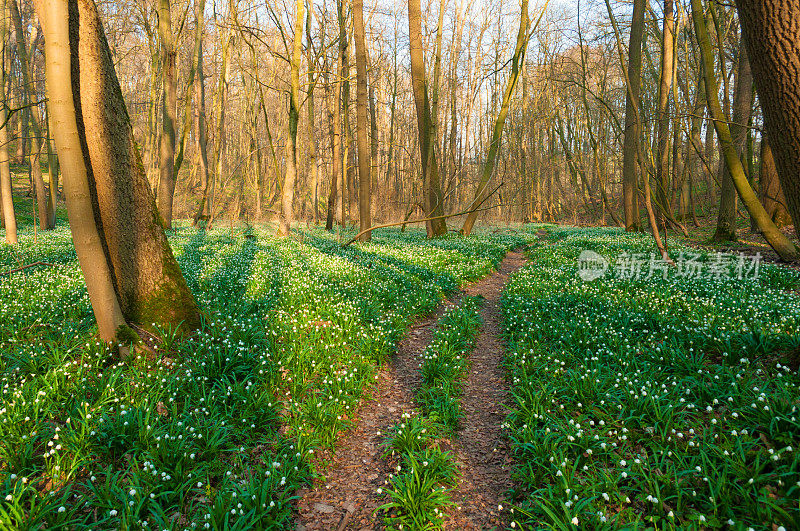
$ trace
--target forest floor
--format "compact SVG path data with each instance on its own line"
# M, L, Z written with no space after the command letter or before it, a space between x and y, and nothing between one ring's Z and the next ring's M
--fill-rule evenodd
M386 486L392 470L383 456L382 440L389 427L415 408L414 395L420 383L419 359L431 339L433 327L448 305L457 304L461 294L484 297L481 314L483 324L472 355L470 372L464 384L462 404L465 415L462 424L463 428L454 438L438 441L442 448L454 453L460 474L458 485L451 494L457 509L450 512L445 524L445 530L490 529L503 524L502 503L505 494L511 486L509 472L511 459L508 443L502 433L508 389L503 370L504 347L500 333L501 327L499 301L510 274L525 264L524 255L515 251L507 254L498 271L466 287L430 315L414 325L400 343L391 363L380 372L371 397L361 402L358 426L335 445L338 449L326 474L312 487L298 492L298 530L360 530L383 529L382 518L376 511L387 499L379 489Z
M709 216L698 218L699 227L691 223L685 225L689 234L688 238L679 233L669 232L674 236L693 247L706 252L718 252L737 255L739 253L750 256L761 255L763 263L779 263L788 268L800 271L800 264L793 264L784 262L769 245L760 232L752 232L749 220L737 215L737 241L711 241L716 229L716 216ZM783 227L782 231L792 240L797 241L797 234L793 226Z

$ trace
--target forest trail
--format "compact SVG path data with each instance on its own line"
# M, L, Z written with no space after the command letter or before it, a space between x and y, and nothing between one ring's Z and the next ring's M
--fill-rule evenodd
M384 483L391 471L382 455L382 443L389 427L398 422L403 412L411 412L415 409L414 396L420 380L418 358L430 341L433 329L444 311L446 303L440 305L432 314L415 323L400 342L396 355L378 374L378 379L369 396L360 404L358 425L336 444L337 450L326 476L327 481L299 491L297 530L317 530L334 531L348 529L383 529L381 519L373 514L376 508L385 503L384 497L377 494L377 488L386 487Z
M482 328L470 358L472 362L469 377L464 383L461 405L465 416L462 422L463 428L453 442L461 475L452 497L461 509L452 512L445 523L445 529L459 530L478 529L490 529L500 526L506 519L499 507L507 490L513 486L509 473L511 459L508 440L504 437L501 427L506 415L504 405L507 401L508 387L503 369L504 345L501 334L500 298L510 275L526 263L522 253L514 251L507 254L498 272L465 288L465 294L472 296L481 296L485 299L481 308Z
M327 472L325 481L299 491L297 531L328 530L335 531L384 529L382 518L374 514L376 508L386 502L385 496L377 494L392 471L382 455L382 443L389 428L401 418L402 413L415 411L414 395L419 385L419 357L429 343L436 324L449 303L457 302L461 294L457 294L449 301L445 301L430 315L417 322L401 341L393 361L381 370L371 395L362 402L357 426L337 444L337 451ZM498 271L466 287L461 293L486 299L481 308L483 324L471 357L472 363L461 400L465 416L457 438L442 442L444 449L451 445L460 471L459 484L451 496L456 505L445 523L445 529L491 529L503 520L498 507L505 493L511 486L509 471L510 458L507 441L502 436L501 424L505 416L503 405L507 397L507 389L502 366L504 351L501 337L499 300L509 275L525 263L522 253L514 251L507 253Z

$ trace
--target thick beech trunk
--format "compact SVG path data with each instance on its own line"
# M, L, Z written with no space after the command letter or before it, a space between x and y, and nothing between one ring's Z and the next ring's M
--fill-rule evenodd
M188 331L200 326L200 315L159 222L159 216L133 136L130 122L96 6L92 0L70 0L61 3L37 0L36 7L45 32L46 46L47 89L53 118L55 139L62 165L69 218L77 253L82 267L102 338L107 341L120 340L119 328L127 322L151 330L153 324ZM72 72L80 72L80 77L73 76Z

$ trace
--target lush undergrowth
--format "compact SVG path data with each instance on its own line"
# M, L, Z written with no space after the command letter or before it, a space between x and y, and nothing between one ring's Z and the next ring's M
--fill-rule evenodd
M784 268L762 265L757 278L726 278L712 265L720 259L714 254L697 259L712 275L689 275L680 254L691 252L675 243L670 250L679 267L670 270L665 280L661 268L649 275L652 241L647 235L630 235L614 229L551 229L551 233L529 251L530 264L512 277L502 301L509 348L508 363L515 403L506 423L515 448L515 528L668 528L800 529L800 392L796 358L800 344L800 298L797 294L799 275ZM578 255L587 248L604 256L610 263L624 266L632 253L646 253L642 277L627 279L612 267L605 276L589 282L578 277Z
M57 528L88 529L261 529L291 526L293 491L313 474L319 449L330 447L339 431L349 426L362 391L412 319L435 308L444 293L483 276L499 263L506 250L522 243L519 237L485 234L468 239L448 238L428 242L419 232L376 231L374 243L341 248L324 231L307 231L300 242L276 240L254 228L231 236L227 230L201 231L181 227L169 236L175 253L206 317L202 331L190 341L178 342L164 329L163 355L121 362L95 342L92 312L67 229L39 234L35 245L30 230L22 230L20 245L0 248L0 272L39 260L54 265L32 267L0 279L0 527L24 529Z
M459 305L448 308L438 322L431 341L424 353L420 369L422 380L417 399L423 414L404 413L401 421L391 428L385 443L386 451L385 457L393 459L398 474L392 474L387 494L390 501L380 508L389 512L384 520L388 528L415 531L439 529L443 523L446 509L453 505L449 492L457 482L457 466L450 452L442 450L437 441L440 437L455 434L461 415L459 404L463 374L469 364L468 357L480 327L479 298L463 296Z

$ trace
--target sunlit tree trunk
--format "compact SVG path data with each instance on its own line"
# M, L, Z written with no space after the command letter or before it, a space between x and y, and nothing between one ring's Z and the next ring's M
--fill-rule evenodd
M358 158L359 192L359 221L360 231L365 231L371 227L371 155L370 144L367 131L368 127L368 99L367 76L367 64L363 7L363 0L353 0L354 36L357 77L356 104L356 131ZM359 241L370 241L372 232L367 231L359 237Z
M674 62L674 36L675 31L674 0L665 0L664 5L661 49L661 65L658 92L658 98L657 119L658 123L657 136L658 159L656 167L656 179L658 206L666 216L672 216L668 195L670 187L669 158L670 139L669 124L669 98L673 76Z
M460 232L465 236L469 236L473 228L478 215L477 211L486 199L489 191L488 186L494 170L495 163L501 140L503 127L510 108L512 97L523 65L529 37L529 25L528 0L522 0L520 16L520 22L515 49L511 62L511 70L499 112L493 128L491 140L483 166L480 180L473 200L470 207L471 212L467 216Z
M293 219L293 205L295 184L297 177L297 135L300 109L299 80L299 74L302 50L302 45L304 14L304 0L296 0L293 44L290 65L290 82L291 86L289 102L288 125L288 131L286 147L286 166L281 197L281 212L278 236L288 237Z
M15 212L12 195L12 188L10 168L9 139L8 129L10 125L8 121L7 84L7 73L10 55L6 48L3 53L2 68L0 75L0 96L2 100L0 104L0 199L2 203L2 209L6 243L11 244L17 244L17 228ZM0 46L5 47L7 32L7 7L3 1L2 12L2 20L0 20Z
M231 65L230 56L233 46L234 37L230 26L228 26L223 37L221 65L214 105L214 115L217 121L215 129L213 157L212 162L213 168L212 173L203 192L202 205L206 205L208 219L207 228L213 224L215 213L215 200L217 192L217 188L222 186L226 141L226 122L228 91ZM229 25L234 18L235 2L229 2Z
M176 139L175 127L177 98L176 89L176 54L172 29L169 0L159 0L158 9L158 30L161 47L162 81L162 131L159 150L159 165L160 173L158 195L158 208L164 227L168 229L172 229L172 218L173 200L175 187L174 162Z
M313 219L317 224L319 216L319 189L320 177L317 140L315 127L316 121L316 116L314 94L319 74L314 72L312 66L314 63L312 55L313 48L311 19L312 21L313 4L309 6L306 21L306 34L307 42L306 49L308 69L307 107L309 146L309 166L311 175Z
M409 0L408 6L411 70L411 83L416 109L423 181L423 206L427 217L443 216L443 204L438 172L438 165L435 152L436 142L432 135L432 125L431 112L428 94L422 38L420 0ZM447 233L447 227L444 218L439 218L426 222L428 237L440 236Z
M196 27L195 44L193 56L195 74L193 82L195 103L194 108L194 114L195 140L197 168L199 174L200 186L203 192L197 212L194 217L194 224L204 215L207 220L210 215L210 203L208 199L209 181L207 146L207 131L205 111L205 91L203 61L203 41L205 0L195 0L195 15Z
M623 155L623 199L625 218L625 226L627 231L635 231L640 230L638 195L638 160L641 138L641 130L639 112L639 98L641 86L642 44L644 25L644 16L647 0L633 0L633 15L631 27L627 72L627 83Z
M336 88L334 92L333 112L331 116L333 120L331 143L332 143L332 173L331 184L328 197L328 207L326 223L326 230L332 230L336 215L337 200L340 186L342 190L341 200L344 204L344 188L345 170L342 158L343 143L342 126L342 108L349 85L349 72L347 52L348 44L346 25L344 0L337 0L337 16L339 32L338 41L338 58ZM342 217L341 221L344 225L344 205L341 206Z
M28 160L35 192L39 225L40 229L45 230L52 228L50 221L53 217L53 205L49 194L46 190L40 163L42 150L44 146L43 121L38 105L30 105L38 99L36 94L31 70L32 66L29 60L26 41L19 10L17 4L17 0L9 0L11 19L15 27L17 55L19 59L22 81L21 94L23 107L31 106L25 113L21 113L20 118L30 122L30 127L25 125L25 131L33 129L33 136L28 154ZM27 139L23 138L20 143L27 144Z

